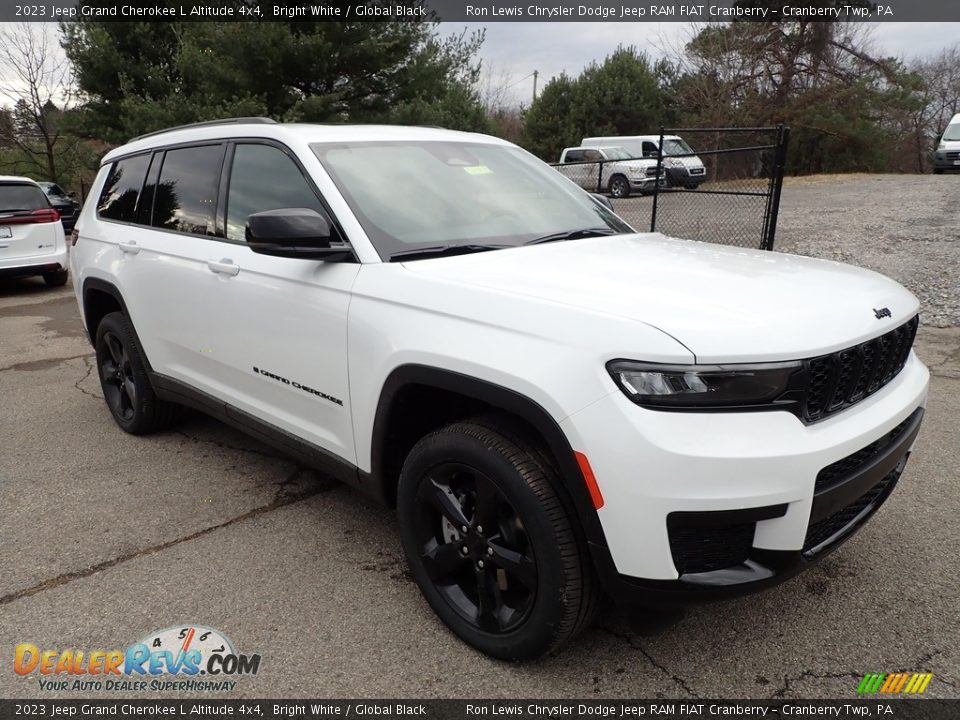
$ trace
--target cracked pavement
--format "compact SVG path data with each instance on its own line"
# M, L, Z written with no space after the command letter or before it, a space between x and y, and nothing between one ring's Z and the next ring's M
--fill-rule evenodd
M459 642L435 619L406 572L392 512L213 420L194 414L175 430L144 438L129 437L115 426L102 402L97 376L70 288L49 290L38 280L0 280L0 508L0 697L37 697L36 676L17 678L10 667L15 643L30 641L48 649L125 647L152 630L192 621L222 630L242 652L262 654L261 673L239 683L233 697L445 697L852 698L859 679L868 671L934 672L927 696L960 697L957 599L960 595L960 489L960 328L921 328L917 351L934 370L927 418L908 470L891 500L855 538L810 571L761 595L696 607L676 621L651 616L631 625L612 608L601 612L595 626L555 657L519 667L487 659Z

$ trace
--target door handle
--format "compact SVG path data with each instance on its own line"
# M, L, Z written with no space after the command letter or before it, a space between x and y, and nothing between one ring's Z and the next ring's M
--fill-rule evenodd
M220 261L208 261L207 266L212 272L229 276L235 276L240 272L240 267L228 259L223 259Z
M121 252L131 254L136 254L140 252L141 248L135 241L131 241L127 242L121 242L117 244Z

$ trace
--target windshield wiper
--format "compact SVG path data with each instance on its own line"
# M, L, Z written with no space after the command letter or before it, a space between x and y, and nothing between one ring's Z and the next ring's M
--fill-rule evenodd
M576 230L559 232L539 237L524 243L526 245L532 245L550 242L601 236L613 235L619 232L615 230L607 227L599 227L595 228L588 228Z
M438 257L446 255L452 255L465 254L513 247L509 245L481 244L472 244L460 245L452 244L450 245L444 245L415 248L392 253L389 258L391 262L397 259L410 259L418 256L433 257Z

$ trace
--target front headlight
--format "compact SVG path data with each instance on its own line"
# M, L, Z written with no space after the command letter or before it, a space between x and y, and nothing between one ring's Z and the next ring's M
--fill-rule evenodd
M671 168L680 168L684 166L682 160L678 158L666 158L664 161L664 165Z
M607 371L626 396L638 405L663 409L692 409L774 405L779 400L786 402L792 375L803 366L800 361L739 365L661 365L625 360L615 360L607 363Z

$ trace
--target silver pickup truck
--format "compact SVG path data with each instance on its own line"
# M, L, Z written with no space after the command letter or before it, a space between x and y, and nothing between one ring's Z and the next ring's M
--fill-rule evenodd
M628 151L620 147L564 148L560 158L560 164L556 166L559 172L591 192L608 192L613 198L626 198L634 191L641 194L653 191L656 183L656 160L633 158Z

